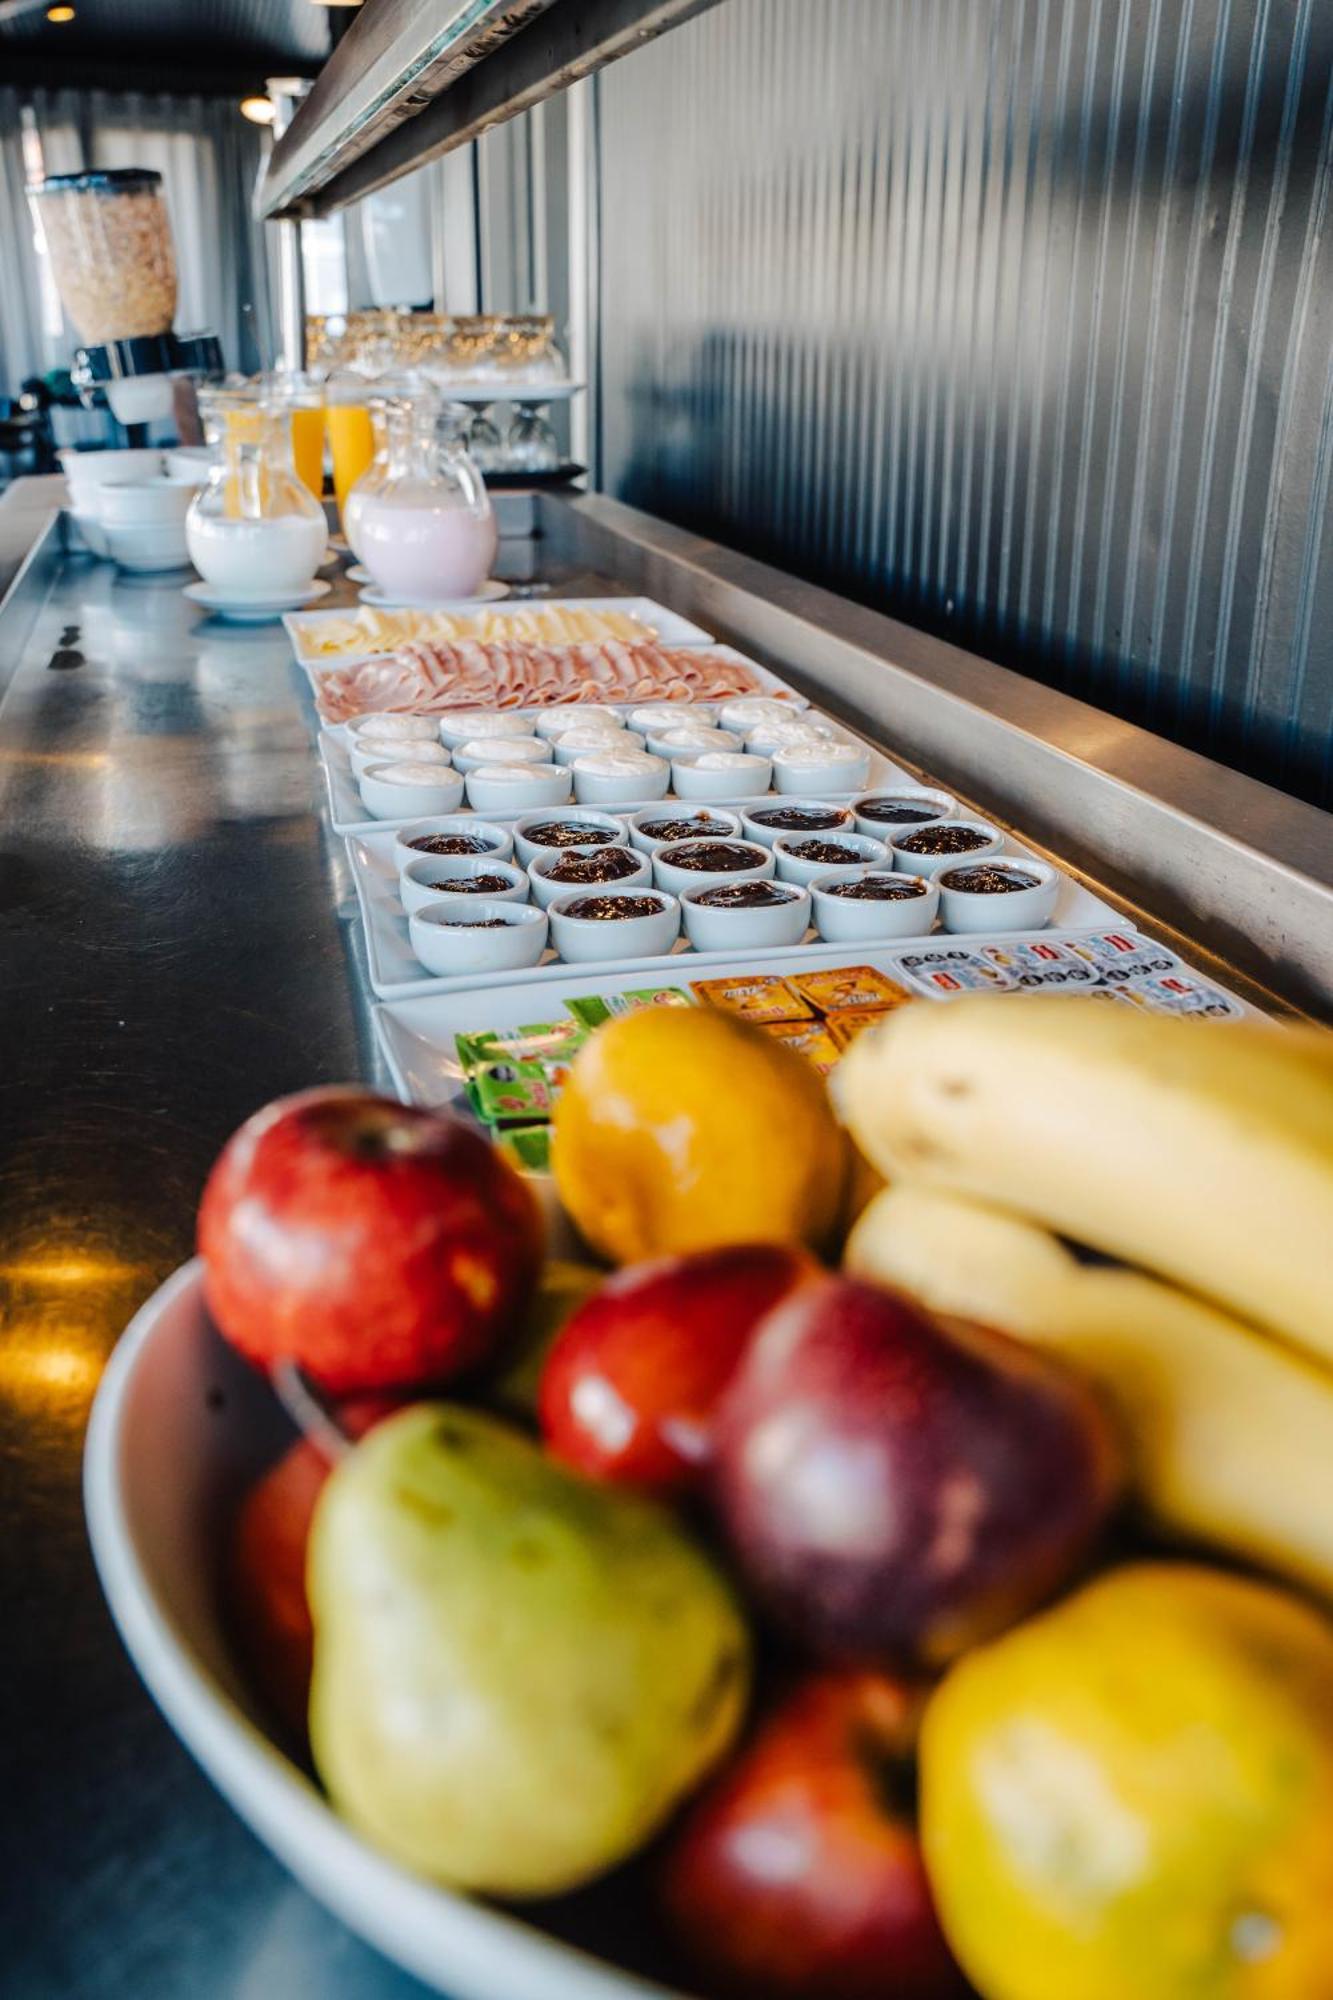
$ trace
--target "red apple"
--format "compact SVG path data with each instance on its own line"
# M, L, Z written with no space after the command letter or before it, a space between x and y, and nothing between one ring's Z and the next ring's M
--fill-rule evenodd
M752 1741L692 1807L666 1850L660 1880L662 1899L672 1930L712 1989L755 2000L942 2000L965 1990L937 1922L913 1820L913 1755L920 1698L900 1682L875 1673L848 1671L812 1676L762 1724Z
M936 1668L1029 1612L1071 1578L1109 1514L1118 1492L1118 1455L1103 1412L1083 1384L1045 1357L987 1329L936 1320L911 1302L865 1283L827 1276L791 1295L757 1330L716 1414L714 1495L743 1574L775 1616L814 1650L840 1660Z
M246 1122L226 1145L206 1184L198 1222L208 1307L221 1332L247 1357L265 1369L294 1360L335 1395L443 1382L486 1359L521 1319L534 1287L541 1254L541 1228L536 1202L525 1182L481 1137L458 1121L348 1087L316 1090L275 1102Z
M703 1480L711 1452L711 1418L719 1396L732 1374L757 1322L795 1286L814 1275L815 1267L798 1249L762 1244L725 1247L641 1264L614 1275L570 1318L551 1348L542 1374L539 1406L541 1426L553 1453L584 1472L666 1495L696 1490Z

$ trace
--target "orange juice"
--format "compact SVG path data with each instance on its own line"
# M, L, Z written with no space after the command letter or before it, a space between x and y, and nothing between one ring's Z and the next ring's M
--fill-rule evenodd
M321 404L296 404L291 411L291 437L296 471L303 483L317 500L322 499L325 427L325 411Z
M374 457L374 438L369 409L362 403L330 403L325 413L333 463L333 478L340 519L350 490L369 467Z

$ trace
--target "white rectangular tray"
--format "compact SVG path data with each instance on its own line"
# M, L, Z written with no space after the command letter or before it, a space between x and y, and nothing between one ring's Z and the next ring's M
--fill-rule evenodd
M660 644L675 646L712 645L712 635L692 621L647 597L605 597L569 598L521 596L494 601L462 600L413 609L436 610L457 616L472 616L502 619L535 611L558 610L581 611L613 611L633 617L652 628ZM320 628L355 616L356 607L285 613L282 622L288 633L299 665L315 680L320 672L343 667L386 650L369 644L361 652L338 655L336 659L307 650L306 635L317 633Z
M375 1031L396 1090L404 1100L427 1106L443 1106L462 1096L463 1082L454 1042L457 1033L519 1027L562 1018L567 1000L595 995L603 997L652 985L689 985L690 979L785 973L827 967L870 965L926 997L947 1000L947 994L931 993L911 963L929 952L976 951L988 945L1010 951L1021 944L1057 945L1089 935L1066 926L1051 930L985 938L942 935L878 946L818 945L743 956L685 954L632 967L560 966L538 984L512 984L500 990L484 982L450 982L447 989L374 1007ZM1218 1009L1234 1019L1255 1013L1245 1003L1191 971L1177 956L1118 921L1091 927L1122 933L1127 942L1139 943L1157 965L1197 987L1206 988ZM1107 993L1111 986L1101 981L1066 990Z
M550 949L536 968L488 975L479 982L474 974L442 979L426 972L411 950L407 921L399 897L392 828L349 836L346 847L363 919L371 984L381 1000L480 985L488 987L520 986L543 994L551 976L563 977L567 969ZM688 969L735 962L735 952L699 953L682 936L670 954L635 960L618 960L585 969L583 977L595 985L598 979L624 972L630 985L645 983L638 975L680 971L682 977L694 976ZM1051 924L1052 931L1088 930L1108 926L1127 928L1119 912L1066 876ZM771 954L787 966L864 962L845 945L826 946L811 929L802 943ZM1031 851L1012 841L1008 850L1017 856Z

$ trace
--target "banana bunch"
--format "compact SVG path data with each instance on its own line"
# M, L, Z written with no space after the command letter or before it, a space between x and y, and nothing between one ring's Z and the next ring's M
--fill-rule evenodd
M903 1009L852 1046L833 1077L840 1112L862 1152L891 1184L861 1214L846 1255L855 1272L912 1294L939 1313L977 1320L1060 1355L1099 1387L1120 1418L1142 1507L1160 1526L1244 1556L1329 1595L1333 1584L1333 1036L1256 1024L1211 1026L1042 996L1000 1003L990 997Z

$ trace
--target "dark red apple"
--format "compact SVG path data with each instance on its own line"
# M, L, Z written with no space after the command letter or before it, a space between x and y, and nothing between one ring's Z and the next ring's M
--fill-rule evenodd
M611 1277L566 1323L547 1357L541 1380L539 1410L543 1432L554 1454L587 1473L667 1495L696 1490L704 1478L710 1456L713 1410L755 1327L779 1299L816 1273L816 1266L798 1250L779 1244L728 1246L633 1266Z
M751 1742L691 1808L665 1851L660 1878L662 1900L672 1931L712 1990L755 2000L945 2000L966 1990L939 1928L913 1822L914 1752L920 1697L901 1682L876 1673L849 1671L814 1675L762 1724Z
M265 1370L291 1359L335 1395L446 1381L490 1356L521 1320L533 1290L541 1256L541 1226L535 1198L517 1172L475 1132L453 1119L343 1086L278 1100L246 1122L226 1145L206 1184L198 1222L207 1304L221 1332L247 1357Z
M936 1668L1018 1619L1056 1591L1077 1569L1116 1501L1119 1455L1102 1410L1083 1384L1047 1358L989 1330L935 1319L906 1299L860 1282L827 1276L791 1295L757 1330L716 1414L714 1491L726 1530L747 1581L780 1622L820 1654L845 1661Z

